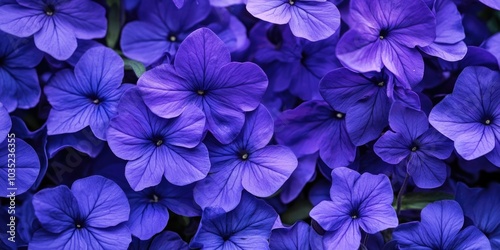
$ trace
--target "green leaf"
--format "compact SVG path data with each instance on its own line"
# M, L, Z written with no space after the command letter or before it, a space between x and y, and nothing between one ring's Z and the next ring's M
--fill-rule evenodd
M282 214L281 218L283 223L286 224L290 225L295 223L295 222L309 218L309 213L313 207L311 203L309 201L305 200L300 200L286 210L286 212Z
M401 210L420 210L422 209L429 204L436 201L443 200L454 199L454 196L448 193L438 192L434 192L430 193L409 193L403 196L402 199ZM395 200L392 207L396 207L396 201Z
M120 1L118 0L107 0L107 3L110 8L109 12L108 13L108 26L106 38L106 43L108 47L113 48L115 47L118 41L121 29L121 14Z
M133 70L138 79L146 70L145 66L141 63L140 62L129 59L124 59L125 67L126 70Z

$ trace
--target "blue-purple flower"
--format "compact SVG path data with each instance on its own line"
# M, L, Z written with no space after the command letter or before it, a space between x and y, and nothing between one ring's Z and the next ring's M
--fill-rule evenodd
M115 52L108 48L102 47L97 47L89 50L82 56L75 67L74 71L69 69L65 69L57 73L50 81L44 89L47 96L48 100L52 106L47 122L48 135L54 135L72 133L77 132L87 127L89 127L97 138L105 141L107 128L110 120L116 113L116 108L120 99L124 92L133 85L127 84L122 85L122 80L124 73L124 65L123 61Z
M393 191L389 179L384 175L374 175L367 173L361 175L355 171L347 168L337 168L332 171L332 185L330 191L330 196L331 200L323 201L317 205L311 210L310 215L326 232L324 236L323 243L325 249L359 249L361 238L361 228L365 233L374 234L385 229L397 227L398 223L396 212L392 206L393 198Z
M210 168L210 162L206 146L201 142L205 125L205 119L201 110L187 107L183 113L170 119L161 118L152 113L144 103L137 88L133 88L125 93L118 107L118 115L111 120L108 132L108 143L114 154L123 159L128 161L125 171L125 175L131 187L137 191L160 184L163 176L171 183L177 185L186 185L205 178Z
M351 29L342 36L337 47L337 55L341 62L348 68L360 72L380 71L385 67L401 81L410 84L417 83L422 80L424 71L424 63L421 55L416 46L425 47L431 44L436 38L436 20L434 15L423 1L387 0L352 0L350 4L349 17Z
M145 189L139 192L132 191L126 192L128 198L130 203L130 217L127 224L132 234L140 239L145 240L152 238L156 234L160 232L166 227L169 220L169 210L179 215L188 217L192 217L201 215L201 210L194 201L193 196L193 190L194 184L181 187L173 185L164 180L158 186Z
M241 130L245 121L245 113L256 109L267 87L267 78L264 72L257 65L247 62L243 63L231 62L231 56L224 44L210 29L202 28L189 35L180 46L175 58L174 65L163 64L145 73L139 80L138 84L145 102L154 113L161 117L170 118L178 116L188 106L195 106L205 113L207 129L221 142L226 144L234 140Z
M411 222L402 224L394 230L393 237L401 250L420 249L460 250L486 250L491 249L489 241L483 233L473 226L468 226L464 228L464 215L462 210L457 202L450 200L445 200L432 203L426 206L421 212L421 222Z
M500 166L500 131L498 127L500 123L500 73L496 72L484 67L469 67L464 69L458 78L452 94L448 95L439 103L434 107L430 114L429 119L430 123L440 132L447 137L454 141L455 149L464 159L469 160L475 159L481 156L485 156L495 165Z
M77 46L77 39L87 39L101 38L105 36L107 28L104 8L98 4L92 1L84 0L62 1L58 0L17 0L17 1L0 6L0 30L19 37L28 37L33 36L37 48L60 60L66 60L72 55Z
M409 108L402 106L401 103L394 103L389 118L389 123L392 130L384 133L374 145L374 151L378 155L386 162L392 164L397 164L402 163L406 166L405 170L413 179L416 185L421 188L435 188L440 186L445 182L447 175L447 165L442 160L447 159L451 154L453 150L453 145L451 141L429 125L425 113Z
M212 138L208 138L205 142L210 152L211 168L207 177L196 185L194 192L195 201L203 208L210 207L219 207L227 211L234 209L240 201L243 189L258 197L267 197L277 192L297 167L297 159L291 150L284 146L278 145L268 145L273 135L273 121L271 116L264 106L261 106L254 111L247 114L245 124L239 136L229 144L225 145Z
M166 249L179 250L189 250L189 248L188 244L181 239L179 235L173 232L168 231L164 231L154 238L154 239L148 249L153 250L162 250L168 248Z
M274 209L263 201L255 198L248 194L244 194L240 203L234 210L227 212L220 208L209 207L203 210L202 219L197 232L190 244L190 248L215 249L269 249L269 239L273 225L278 216Z
M273 229L270 239L270 249L275 250L318 250L323 249L321 240L322 240L321 236L317 234L311 226L306 223L302 221L299 221L290 227L281 228L277 228Z
M318 152L320 157L330 168L341 167L345 167L354 161L356 153L356 149L349 136L346 127L345 114L335 110L324 101L309 101L303 103L294 109L283 112L275 122L276 132L275 136L278 143L290 147L298 157L300 157Z
M362 74L353 72L345 68L340 68L330 72L321 80L320 87L320 92L324 99L333 107L339 111L345 113L345 118L346 128L353 143L358 146L363 145L379 137L384 128L388 125L388 118L391 101L388 95L388 88L394 86L391 79L386 75L379 73L372 73Z
M334 34L340 25L340 13L336 6L331 1L313 0L248 0L247 5L247 10L254 16L265 21L276 24L289 24L291 31L295 36L307 39L311 41L316 41L325 39Z
M43 190L34 195L32 203L37 217L43 227L36 231L29 245L30 249L101 249L126 249L131 241L130 231L125 224L129 217L130 208L124 192L113 182L101 176L91 176L74 182L70 190L67 186L60 186Z

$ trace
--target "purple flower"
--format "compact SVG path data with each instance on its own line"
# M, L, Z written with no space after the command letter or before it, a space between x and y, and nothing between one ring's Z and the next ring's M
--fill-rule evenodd
M367 173L361 175L355 171L347 168L337 168L332 171L332 185L330 191L330 195L331 201L323 201L317 205L311 210L310 215L326 231L323 241L324 247L331 250L331 246L335 246L339 249L359 249L361 238L361 232L360 227L365 233L374 234L385 229L396 227L398 223L396 212L391 205L393 201L393 191L389 179L384 175L374 175Z
M453 145L451 141L429 125L425 113L404 107L399 103L394 103L389 116L389 121L392 131L388 131L374 144L374 151L386 162L392 164L398 164L402 162L406 165L406 171L410 175L417 186L421 188L435 188L440 186L445 182L447 175L447 166L442 160L447 159L451 154L453 150Z
M422 51L429 55L436 56L448 61L458 61L464 58L467 52L467 46L463 41L465 37L464 29L462 25L462 17L453 0L432 0L427 2L435 15L436 19L436 38L433 43L425 47L421 47Z
M419 82L423 78L424 68L424 63L421 55L415 46L425 47L429 45L436 39L436 21L434 15L423 1L387 0L352 0L350 4L350 11L351 29L344 34L340 40L337 49L337 56L346 67L359 72L381 71L384 66L402 82L410 84Z
M316 0L308 1L310 0L248 0L247 6L247 10L254 16L265 21L276 24L289 24L291 31L295 36L307 39L311 41L317 41L328 38L336 32L340 25L340 12L334 4L328 1Z
M210 168L208 151L204 144L200 143L202 139L205 120L202 112L195 108L188 108L177 117L166 119L157 116L150 111L144 103L137 88L133 88L125 93L119 105L118 115L111 120L107 138L110 147L116 156L128 161L125 171L125 175L131 187L136 191L160 184L163 174L170 183L177 185L186 185L205 178Z
M489 239L492 249L500 249L500 217L498 213L498 208L500 205L500 199L498 199L498 194L500 190L500 185L497 183L492 184L487 188L482 189L478 188L468 188L464 183L458 183L456 192L455 199L460 205L466 217L470 219L475 227L477 227Z
M2 83L0 86L0 101L9 112L13 111L17 108L27 109L36 106L39 100L41 91L35 67L39 64L44 54L37 50L31 39L22 39L5 33L0 31L0 80Z
M273 135L273 119L265 107L261 105L254 111L246 114L246 122L239 136L229 144L223 145L212 138L205 140L210 153L211 167L208 177L197 184L194 191L195 200L202 208L211 207L219 207L227 211L234 209L240 201L243 189L258 197L268 197L275 193L290 176L297 166L297 159L291 150L284 146L274 145L267 146Z
M500 132L497 128L500 124L500 89L498 84L500 81L500 74L487 68L481 67L469 67L464 69L458 78L454 88L453 93L447 96L439 103L435 106L430 114L429 119L430 123L440 132L449 138L454 141L455 148L462 157L467 160L472 160L484 155L495 165L500 166Z
M68 69L62 70L55 75L44 89L47 96L48 100L52 106L47 122L47 133L50 135L73 133L81 130L88 126L97 138L105 141L106 135L106 131L111 117L115 115L118 102L125 91L133 85L121 85L124 72L124 65L123 61L115 52L108 48L102 47L98 47L89 50L84 54L75 67L74 72Z
M163 250L167 249L178 250L189 250L188 244L182 240L180 236L176 233L168 231L165 231L155 237L148 249L153 250Z
M130 218L127 224L130 229L132 234L140 239L145 240L149 239L161 231L166 227L169 220L169 210L179 215L188 217L201 216L201 210L194 201L193 196L193 192L194 184L181 187L176 186L169 183L164 179L158 186L146 189L139 192L130 191L126 193L129 200L131 209Z
M278 143L290 147L298 157L315 153L319 151L320 158L331 168L347 166L354 161L356 153L356 148L349 137L346 127L345 114L332 109L325 101L309 101L304 103L292 110L287 110L280 115L276 122L276 132L275 136Z
M128 202L124 193L115 183L101 176L93 176L74 181L71 190L65 185L43 190L34 195L32 203L37 217L43 228L36 231L29 245L29 249L126 249L131 241L131 236L129 230L124 222L128 220L130 210Z
M7 111L1 102L0 103L0 143L4 141L2 140L6 140L8 134L11 129L12 123L11 119L8 112Z
M400 250L419 249L463 250L486 250L491 249L488 239L474 226L468 226L462 230L464 222L464 216L462 210L457 202L450 200L444 200L428 204L421 212L421 222L411 222L402 224L396 228L393 234L393 238L398 244Z
M123 29L121 40L121 47L125 56L144 63L148 65L159 59L164 52L174 55L178 48L180 43L197 27L200 22L207 18L211 9L208 0L188 1L180 9L176 5L177 1L169 0L143 0L138 10L139 20L128 23Z
M321 78L331 71L341 66L335 54L335 49L339 38L338 33L318 42L313 42L293 36L293 35L288 27L275 25L263 22L259 22L252 30L250 36L258 47L255 52L255 56L256 62L262 65L268 75L271 89L276 92L280 92L288 90L294 95L304 100L322 99L319 92L319 82Z
M21 37L25 37L34 36L36 47L59 60L66 60L72 55L77 46L77 39L87 39L101 38L105 36L107 27L107 22L105 16L105 9L100 5L91 1L26 0L17 0L17 3L13 3L0 6L0 29L10 34Z
M34 149L27 143L21 139L10 136L0 144L0 171L2 174L0 177L0 197L10 197L11 192L15 192L15 195L23 194L31 188L37 179L40 169L40 161ZM15 169L15 173L11 171Z
M190 248L217 249L269 249L269 245L268 241L271 234L272 227L278 216L274 209L263 201L255 198L248 194L242 196L241 202L232 212L226 212L220 208L216 208L210 207L203 210L202 219L197 232L190 244Z
M393 80L382 74L373 74L375 73L362 74L353 72L345 68L340 68L329 73L321 80L320 87L320 91L325 100L333 107L346 114L345 121L347 130L351 139L355 145L363 145L379 137L384 128L388 125L388 118L391 101L387 95L389 82Z
M219 141L226 144L234 140L241 130L245 121L245 113L256 109L267 87L267 78L264 72L256 65L252 63L238 63L230 61L230 54L222 41L209 29L203 28L190 34L180 46L175 59L173 67L167 64L161 65L147 72L139 79L138 84L145 102L152 111L161 117L170 118L178 116L187 106L195 105L205 113L207 128Z

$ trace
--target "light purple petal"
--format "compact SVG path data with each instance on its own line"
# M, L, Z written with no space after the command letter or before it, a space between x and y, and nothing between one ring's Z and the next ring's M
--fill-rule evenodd
M77 41L76 37L72 28L64 24L65 20L61 18L45 18L44 24L38 32L34 34L35 43L38 48L43 51L49 54L53 57L59 60L65 60L69 58L77 48Z
M380 157L386 162L392 164L397 164L407 157L411 152L411 143L413 143L399 133L395 133L391 131L387 131L385 134L380 137L374 145L374 150L376 154Z
M289 23L291 31L295 36L307 39L311 41L317 41L325 39L331 36L336 32L340 25L340 12L334 4L328 1L297 1L294 6L290 7L291 15Z
M240 203L241 195L243 189L241 177L241 167L237 166L230 169L225 169L215 173L211 173L204 179L197 183L194 190L194 196L195 200L202 208L211 207L220 207L226 211L230 211L236 207Z
M30 36L34 34L41 29L43 25L46 18L44 13L37 9L32 9L24 7L16 3L12 4L8 4L0 6L0 28L1 30L10 34L22 37L26 37Z
M160 153L166 157L161 161L155 163L157 164L164 165L165 171L164 176L169 182L175 185L182 186L196 182L206 177L210 169L209 153L205 145L201 143L193 148L186 148L170 146L168 150L163 150L165 151Z
M96 175L75 181L72 186L71 190L78 202L80 209L81 215L86 218L85 223L87 227L102 228L115 226L128 220L130 211L130 207L124 192L122 190L117 184L112 181L101 176Z
M355 222L351 222L345 224L337 230L332 232L327 232L323 237L323 246L327 249L331 246L335 246L340 249L358 249L360 245L361 239L361 233L358 224Z
M246 7L249 13L256 17L265 21L277 24L285 24L289 22L291 18L292 14L290 9L292 8L286 1L280 0L248 0Z
M222 66L223 66L231 61L230 53L223 42L217 35L210 30L205 28L202 28L195 31L188 36L179 47L174 64L175 69L177 73L188 81L200 85L198 86L202 90L208 90L204 87L209 87L209 84L213 82L218 82L219 72Z
M80 211L77 200L68 187L64 186L59 186L54 188L42 190L35 194L32 201L36 216L44 228L54 233L61 233L66 230L70 229L75 229L75 220L80 215Z
M350 69L361 72L368 72L373 71L380 72L383 67L382 58L381 41L380 43L378 34L362 33L359 31L351 29L344 34L340 39L337 48L337 56L344 66Z
M286 147L278 145L272 145L251 153L248 158L248 163L246 163L242 170L242 186L250 193L260 197L266 197L271 195L277 191L286 181L297 167L297 159L291 150Z

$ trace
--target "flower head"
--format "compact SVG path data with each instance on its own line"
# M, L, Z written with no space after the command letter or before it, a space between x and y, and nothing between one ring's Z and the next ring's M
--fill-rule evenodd
M114 154L123 159L128 161L125 171L125 175L131 187L136 191L160 184L163 175L171 183L177 185L186 185L205 178L210 167L210 162L208 158L208 151L204 144L200 143L202 138L205 125L205 119L203 114L199 109L186 107L186 111L174 118L166 119L157 116L150 111L144 103L137 88L133 88L125 93L119 105L118 115L111 120L108 132L108 143Z
M303 103L293 110L287 110L280 115L276 122L276 132L275 136L278 143L290 147L298 157L318 152L321 159L331 168L348 166L354 160L356 153L356 148L353 144L347 132L345 123L346 119L345 114L335 110L324 101L310 101Z
M361 227L366 233L373 234L385 229L396 227L398 223L396 212L391 205L393 200L393 193L391 185L386 175L374 175L366 173L361 175L355 171L345 168L337 168L332 171L332 185L330 191L330 195L331 201L323 201L317 205L311 210L310 215L323 229L327 231L324 237L323 243L326 249L331 249L335 246L341 249L356 249L360 246L361 236Z
M139 80L138 84L145 102L152 111L161 117L170 118L177 116L188 106L194 105L205 113L208 130L222 143L230 143L239 133L245 121L245 113L257 108L267 87L267 78L264 72L256 65L252 63L238 63L230 61L230 54L222 41L210 29L202 28L190 34L179 47L173 66L166 64L161 65L145 73Z
M430 114L429 119L430 123L440 132L447 137L454 141L455 148L462 157L467 160L472 160L484 155L495 165L500 166L500 132L497 128L500 124L500 73L483 67L469 67L464 69L458 78L454 88L453 93L447 96L439 103L434 107Z
M410 84L417 83L423 78L424 68L424 63L419 51L414 47L418 46L425 47L432 43L436 37L436 21L434 15L423 1L387 0L352 0L350 4L351 29L344 34L340 40L337 49L337 56L346 67L359 72L381 71L384 66L401 81Z
M194 191L195 200L202 208L209 207L220 207L228 212L238 205L243 189L258 197L269 197L278 190L290 176L297 166L297 159L291 150L284 146L276 145L266 146L273 136L273 120L268 111L262 105L254 111L247 113L245 124L239 136L232 143L225 145L220 143L213 138L207 139L206 143L210 153L210 158L212 167L207 178L197 184Z
M194 201L193 196L193 190L194 184L181 187L173 185L164 180L158 186L145 189L139 192L132 191L126 192L131 208L130 218L127 224L130 229L132 234L140 239L145 240L149 239L161 231L166 227L169 220L169 210L179 215L190 217L201 215L201 210Z
M203 210L202 219L200 225L196 234L191 242L190 247L194 248L213 249L269 249L269 239L273 225L277 218L277 214L274 209L263 201L255 198L248 194L244 194L239 205L234 210L227 212L220 208L209 207Z
M121 85L124 72L124 65L123 61L115 52L108 48L102 47L97 47L87 51L81 58L75 67L74 71L67 69L58 72L50 81L44 90L52 107L47 123L48 134L53 135L71 133L79 131L89 126L96 137L102 140L106 139L106 132L110 119L115 115L118 102L125 91L133 85L126 84Z
M19 37L28 37L33 35L37 48L60 60L66 60L72 55L77 46L77 39L88 39L101 38L105 36L107 27L106 25L105 10L102 6L92 1L42 0L17 0L19 1L0 6L0 30Z
M403 106L398 102L393 105L389 118L389 122L393 131L388 131L378 139L374 146L374 151L386 162L392 164L398 164L402 162L406 167L406 172L410 175L417 186L423 188L435 188L440 186L445 182L447 175L447 165L442 161L450 156L453 150L452 142L433 128L429 126L426 115L421 111L417 111Z
M129 217L130 208L124 192L113 182L101 176L91 176L74 182L70 191L66 185L43 190L34 195L32 203L35 210L35 214L43 227L34 233L33 238L29 245L29 249L122 249L126 249L131 241L130 231L125 224Z

